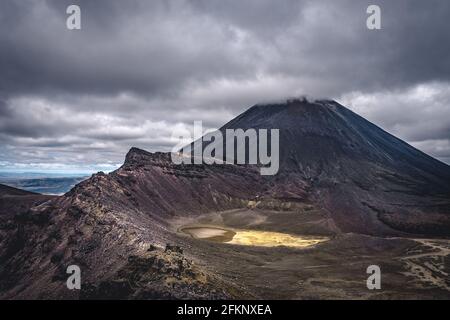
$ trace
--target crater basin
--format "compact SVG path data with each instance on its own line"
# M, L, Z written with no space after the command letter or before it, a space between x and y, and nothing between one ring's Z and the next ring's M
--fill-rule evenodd
M224 227L210 226L198 226L192 225L179 228L180 231L196 239L204 240L223 243L252 246L274 247L278 246L295 247L307 247L329 240L329 237L317 236L308 236L294 235L285 233L269 231L251 230L228 229Z

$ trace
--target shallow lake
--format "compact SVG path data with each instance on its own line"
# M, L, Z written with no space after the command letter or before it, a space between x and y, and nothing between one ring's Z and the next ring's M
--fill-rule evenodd
M209 226L188 226L180 228L180 231L191 236L192 238L217 242L241 245L256 246L273 247L277 246L298 247L306 247L314 245L321 242L329 240L327 237L315 236L303 236L277 232L253 230L233 230L221 227Z

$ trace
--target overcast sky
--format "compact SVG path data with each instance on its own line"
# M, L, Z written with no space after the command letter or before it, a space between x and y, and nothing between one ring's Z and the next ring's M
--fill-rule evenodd
M168 151L176 143L171 134L187 129L194 120L202 120L207 128L216 128L258 102L302 95L335 99L391 133L445 162L450 163L450 1L391 0L385 1L214 0L176 1L118 0L72 1L0 0L0 170L60 170L77 171L108 170L123 162L124 155L132 145L152 151ZM82 30L66 29L66 7L71 4L81 5ZM381 6L382 30L368 30L366 26L368 4Z

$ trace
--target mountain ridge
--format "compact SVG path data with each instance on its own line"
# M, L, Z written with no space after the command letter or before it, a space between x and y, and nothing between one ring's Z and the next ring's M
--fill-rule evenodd
M315 198L318 203L324 204L343 231L373 234L394 234L394 230L414 233L447 234L450 229L450 166L425 154L336 102L331 100L320 100L312 102L305 99L290 99L286 103L266 104L257 104L227 123L219 129L225 137L226 129L280 129L280 168L277 176L261 178L261 183L268 186L273 182L276 186L256 191L255 196L278 198L286 193L291 198L300 193L302 199ZM292 187L292 181L297 181L297 187ZM130 153L138 153L136 149L131 148ZM414 214L409 215L410 211L412 206Z
M0 196L11 196L30 195L38 195L38 193L33 192L20 189L9 186L2 184L0 184Z
M438 177L440 165L394 139L376 126L369 125L329 100L325 106L303 101L293 101L279 109L267 107L255 107L240 115L220 128L270 128L280 125L280 172L273 176L261 176L257 165L202 164L173 164L169 153L147 151L133 147L128 151L123 166L108 174L100 172L80 183L63 196L43 198L19 209L19 200L5 210L0 201L0 237L7 240L0 243L0 280L0 298L63 297L68 298L91 297L141 298L150 297L180 298L249 297L247 289L226 275L219 276L209 268L195 248L209 248L210 244L203 245L180 235L175 221L191 221L214 213L220 218L223 211L236 216L230 223L237 228L254 228L253 220L239 220L248 215L260 223L265 222L271 232L275 226L293 233L326 235L338 240L362 234L365 238L378 237L450 237L450 196L445 172ZM65 267L74 263L90 271L83 276L86 284L81 292L70 292L60 285L66 274ZM399 150L402 155L399 160L391 156ZM418 161L408 160L416 155L423 157ZM386 157L382 147L389 149ZM184 247L186 252L172 245Z

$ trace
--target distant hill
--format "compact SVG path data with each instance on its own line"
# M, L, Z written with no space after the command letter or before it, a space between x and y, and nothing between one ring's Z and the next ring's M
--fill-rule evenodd
M0 182L9 186L28 191L33 192L44 194L61 195L67 192L72 188L78 183L86 179L86 176L52 177L38 177L28 178L15 177L7 176L9 177L0 178Z
M12 187L6 185L0 184L0 196L15 196L32 195L36 195L36 193L19 189Z

